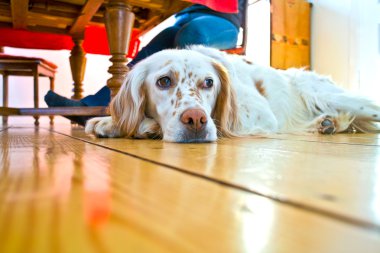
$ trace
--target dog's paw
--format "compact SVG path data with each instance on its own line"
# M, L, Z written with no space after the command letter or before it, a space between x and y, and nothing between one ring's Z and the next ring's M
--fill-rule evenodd
M336 133L337 127L336 129L336 124L333 118L329 116L325 116L319 119L319 121L318 132L322 134L332 134Z
M111 137L109 138L115 137L119 137L120 135L119 131L117 129L114 125L112 119L112 117L108 116L110 117L99 117L93 118L87 121L85 128L85 132L88 134L92 134L100 138L104 138Z

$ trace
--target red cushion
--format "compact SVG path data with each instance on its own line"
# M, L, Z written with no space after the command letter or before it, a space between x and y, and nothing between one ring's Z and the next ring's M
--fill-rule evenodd
M231 13L237 13L238 11L238 1L236 0L189 0L193 3L196 3L205 5L212 9L213 9L220 12Z
M19 56L11 55L0 53L0 60L4 60L2 59L9 60L35 60L40 61L52 68L55 69L57 68L57 65L42 58L34 57Z
M38 49L59 50L65 49L70 51L74 45L74 44L70 36L62 34L55 34L22 30L9 28L0 28L0 46L6 46L20 48ZM83 42L83 48L86 53L108 55L110 54L108 45L107 34L104 26L88 26L85 31L85 38ZM140 42L139 38L140 30L133 28L127 57L134 58L139 48Z

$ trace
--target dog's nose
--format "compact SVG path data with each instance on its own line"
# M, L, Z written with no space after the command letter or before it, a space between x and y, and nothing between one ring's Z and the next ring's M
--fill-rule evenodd
M207 122L207 117L204 111L200 109L187 109L181 116L181 122L185 125L190 129L194 131L198 131L202 129L203 129Z

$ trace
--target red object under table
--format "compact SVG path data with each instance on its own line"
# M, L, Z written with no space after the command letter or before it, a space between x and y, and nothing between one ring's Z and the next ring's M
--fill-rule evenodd
M0 46L5 46L21 48L36 49L61 50L64 49L71 50L74 45L71 36L68 35L29 31L25 30L6 28L0 28ZM99 26L90 26L86 28L83 45L85 52L95 54L110 55L107 37L105 27ZM133 29L127 57L132 58L137 54L140 44L139 35L140 31L136 29Z
M74 45L72 39L69 35L38 32L8 28L0 28L0 46L5 46L21 48L38 49L60 50L64 49L71 50ZM108 55L110 54L108 45L107 34L104 26L88 26L85 31L83 46L85 52L93 54L99 54ZM238 11L238 4L237 0L188 0L191 2L205 5L212 9L222 12L235 13ZM130 40L129 49L127 53L127 57L134 58L138 52L140 43L139 37L140 31L137 29L133 29Z
M189 0L193 3L196 3L205 5L212 9L220 12L231 13L237 13L238 11L238 1L236 0Z

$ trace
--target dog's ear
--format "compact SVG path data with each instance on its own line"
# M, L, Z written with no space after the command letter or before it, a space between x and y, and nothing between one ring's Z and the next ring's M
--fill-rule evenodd
M134 137L138 130L140 124L143 120L145 116L144 116L146 100L146 91L144 85L143 86L147 72L145 65L140 65L135 66L128 74L124 82L119 91L110 104L110 110L112 118L114 124L122 134L123 136L128 137Z
M218 132L221 137L229 137L236 136L236 131L240 126L237 111L236 96L233 89L231 87L231 81L227 71L225 67L219 63L213 61L213 66L217 72L220 80L221 86L217 98L214 110L213 109L212 118L214 119Z

